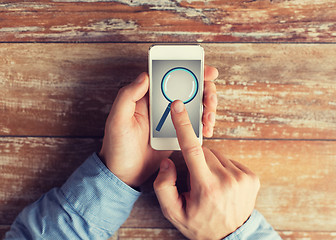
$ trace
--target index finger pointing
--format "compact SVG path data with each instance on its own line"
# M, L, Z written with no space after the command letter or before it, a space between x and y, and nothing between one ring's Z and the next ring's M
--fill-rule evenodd
M176 132L179 144L184 158L188 168L191 176L195 176L198 178L205 177L210 171L205 160L204 154L200 143L198 138L197 138L191 123L187 112L184 105L181 101L177 100L172 103L172 109L171 113L172 119Z

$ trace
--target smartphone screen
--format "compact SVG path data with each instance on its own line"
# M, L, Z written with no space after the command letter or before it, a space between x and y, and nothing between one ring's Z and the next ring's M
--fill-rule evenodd
M201 60L152 60L152 99L153 97L152 106L152 130L153 138L176 138L176 132L171 119L170 112L170 104L176 100L180 100L184 103L194 130L197 137L199 137L200 131L200 119L201 89L200 85L203 84L200 82L201 72Z
M175 129L172 121L170 112L171 104L176 100L181 100L184 104L187 111L194 131L201 144L202 144L202 124L201 120L202 112L202 108L204 64L204 49L199 45L154 45L149 50L149 66L150 88L149 94L150 106L150 143L152 148L158 150L180 150L180 148Z

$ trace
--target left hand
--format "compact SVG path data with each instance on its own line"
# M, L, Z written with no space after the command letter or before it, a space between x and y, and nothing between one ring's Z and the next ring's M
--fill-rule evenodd
M148 97L146 96L149 86L149 79L147 73L141 73L134 82L122 88L118 93L106 122L105 131L102 148L99 154L99 156L105 163L108 168L120 179L131 187L138 187L148 179L159 167L161 160L168 157L173 151L158 151L151 148L149 141L149 124ZM203 135L210 138L213 134L213 128L215 124L217 101L216 88L213 82L218 76L218 71L215 67L205 66L204 71L204 77L203 116L202 120L203 124Z

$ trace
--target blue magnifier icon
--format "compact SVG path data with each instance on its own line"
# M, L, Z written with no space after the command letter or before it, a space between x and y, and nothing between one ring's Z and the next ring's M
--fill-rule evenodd
M171 68L168 72L166 72L162 79L161 84L161 91L163 95L169 102L156 128L156 131L160 131L170 111L171 103L177 100L181 100L185 105L194 99L198 91L198 82L197 78L194 73L190 70L186 68L182 67Z

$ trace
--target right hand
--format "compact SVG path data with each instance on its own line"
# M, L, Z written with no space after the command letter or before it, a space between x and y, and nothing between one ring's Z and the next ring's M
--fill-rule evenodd
M171 115L183 156L190 174L190 191L179 195L176 185L177 174L174 163L168 158L162 160L159 173L154 183L154 189L164 215L182 234L191 239L220 239L225 237L237 229L246 222L253 210L260 185L258 177L246 167L235 161L225 158L220 152L203 147L202 148L195 134L189 119L186 109L181 101L175 101L172 105Z

